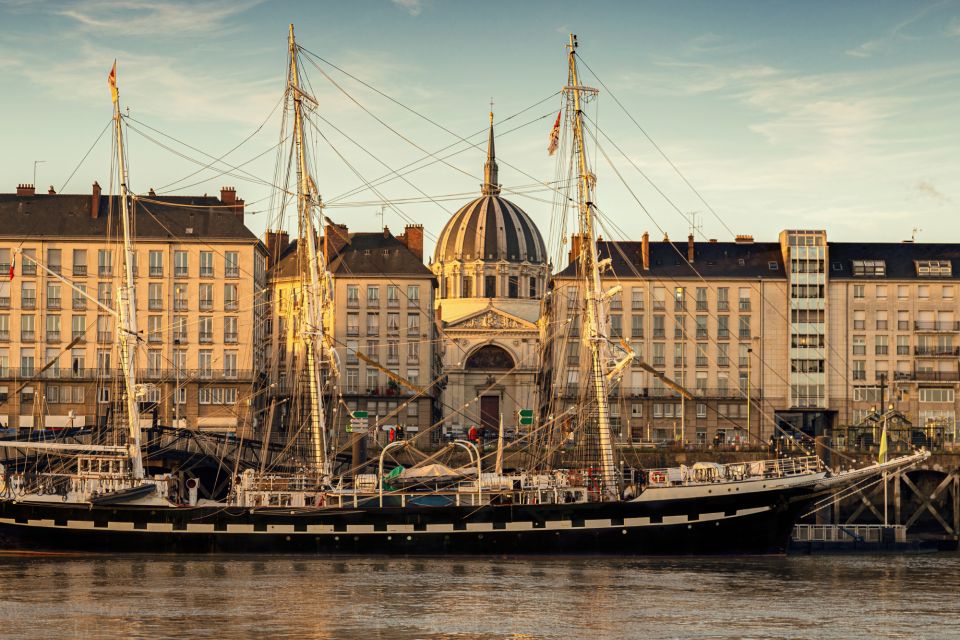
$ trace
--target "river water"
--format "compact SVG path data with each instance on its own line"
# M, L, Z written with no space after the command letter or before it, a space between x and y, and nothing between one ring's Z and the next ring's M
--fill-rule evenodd
M726 638L960 638L960 555L954 554L650 559L595 557L450 558L153 556L0 555L0 638L318 638L409 639Z

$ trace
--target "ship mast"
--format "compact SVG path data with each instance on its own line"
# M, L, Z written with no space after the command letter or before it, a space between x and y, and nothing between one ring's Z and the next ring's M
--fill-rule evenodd
M124 282L118 289L119 306L118 323L119 352L125 383L129 437L127 446L133 478L137 480L143 479L144 473L141 444L141 431L139 421L139 406L137 398L136 365L137 330L133 272L135 256L132 244L131 219L128 203L129 198L120 109L119 104L119 92L116 86L116 64L108 79L112 90L120 193L121 222L124 246L123 260Z
M572 101L574 150L578 163L578 206L579 232L581 237L579 263L586 277L585 300L584 342L591 355L591 366L590 377L596 402L601 472L604 490L609 498L618 494L618 487L611 431L607 391L608 377L606 369L609 358L609 341L606 335L606 316L603 303L605 296L602 288L593 221L593 192L595 177L589 170L583 132L582 101L586 101L586 96L596 96L597 90L580 85L577 70L576 57L577 39L575 34L570 34L569 45L569 66L568 85L565 89L568 99Z
M288 83L294 106L294 130L297 155L299 246L307 251L306 269L301 271L301 286L303 294L301 308L301 336L307 361L310 410L310 427L312 439L314 471L322 475L328 475L325 417L322 395L322 374L319 360L322 347L323 323L320 306L321 291L316 232L314 228L312 181L307 169L302 120L302 103L304 94L300 91L297 64L297 49L295 41L293 23L289 29L289 49L290 61Z

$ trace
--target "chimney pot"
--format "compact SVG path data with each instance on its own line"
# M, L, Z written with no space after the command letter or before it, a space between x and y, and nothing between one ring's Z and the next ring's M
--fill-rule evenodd
M423 225L406 225L404 229L404 233L397 238L405 244L409 250L421 260L423 259Z
M642 266L644 270L649 270L649 233L645 231L642 237L642 244L641 248L642 258Z
M53 185L50 185L48 189L48 195L55 195L56 193L55 189Z
M21 196L31 196L35 195L35 188L33 184L26 183L18 184L17 189L16 195Z
M694 235L691 233L688 237L688 242L687 259L689 263L693 263L695 256L695 246Z

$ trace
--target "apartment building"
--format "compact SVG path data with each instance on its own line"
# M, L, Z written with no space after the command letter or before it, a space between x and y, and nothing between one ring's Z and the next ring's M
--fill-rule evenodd
M682 404L679 395L635 362L614 392L613 423L633 440L677 440L704 445L718 441L767 441L776 425L818 435L839 427L859 424L873 411L891 403L931 438L955 441L960 321L954 267L960 259L960 245L905 243L830 243L824 230L787 230L774 242L755 242L751 236L739 236L735 242L650 242L647 233L640 242L599 242L600 258L612 260L603 275L605 287L623 287L610 298L608 332L613 342L625 341L641 360L687 388L695 397ZM579 300L572 257L578 253L575 237L570 264L553 277L550 326L559 339L552 358L552 378L568 403L580 396L586 375Z
M261 299L266 286L266 250L243 223L244 204L232 188L224 188L219 196L143 196L133 207L138 344L137 355L138 382L143 385L142 422L221 431L236 431L253 424L250 407L255 395L256 370L262 370L265 309ZM15 194L0 194L0 351L0 424L22 428L51 428L105 424L109 416L122 409L122 377L119 371L115 312L118 286L123 282L123 250L117 198L104 195L96 182L90 194L36 194L32 185L20 185Z
M410 435L435 421L435 324L433 311L436 279L423 263L423 226L409 224L399 237L389 231L350 233L346 225L327 225L318 245L331 272L334 294L332 319L326 318L339 369L338 390L349 411L367 411L370 424L403 425ZM299 242L283 231L266 233L269 254L276 257L270 268L270 299L271 317L267 337L271 359L268 365L273 386L271 396L278 401L275 417L279 424L286 420L289 404L282 401L296 394L299 385L304 382L305 368L300 361L299 318L302 293L300 289ZM428 391L418 395L386 374L385 370ZM361 359L358 353L381 365L376 367ZM341 410L342 428L350 417Z

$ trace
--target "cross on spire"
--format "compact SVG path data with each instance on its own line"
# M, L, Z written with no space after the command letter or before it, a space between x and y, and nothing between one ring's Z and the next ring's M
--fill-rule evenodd
M498 167L495 158L494 131L493 124L493 98L491 98L490 124L488 138L488 148L487 159L484 168L484 182L482 186L482 195L498 195L501 190L498 181Z

